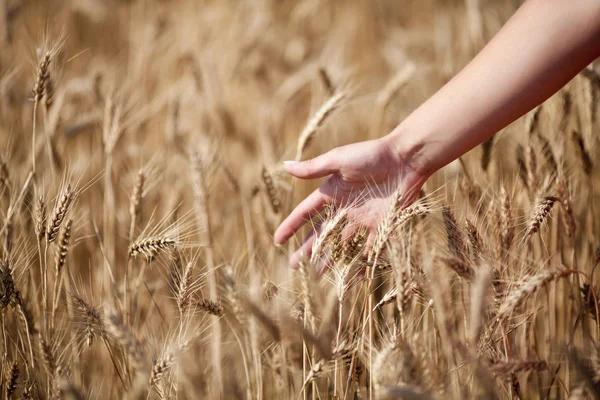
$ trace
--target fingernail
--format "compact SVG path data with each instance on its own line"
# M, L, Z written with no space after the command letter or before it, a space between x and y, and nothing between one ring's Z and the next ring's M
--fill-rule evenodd
M293 160L285 160L287 161L283 161L284 166L292 166L297 164L300 162Z

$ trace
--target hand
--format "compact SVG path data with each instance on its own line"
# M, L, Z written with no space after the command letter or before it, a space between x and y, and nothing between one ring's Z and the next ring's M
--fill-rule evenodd
M393 195L400 187L404 193L405 205L415 199L426 178L426 174L417 166L411 153L404 153L398 150L397 136L389 135L384 138L358 143L336 148L311 160L300 162L284 162L285 171L298 178L305 179L315 179L331 175L324 184L300 203L281 224L275 233L274 240L276 244L284 244L313 216L317 215L327 205L348 208L348 223L342 234L342 241L348 240L362 226L369 230L368 244L372 241L380 221L386 214ZM295 267L302 256L310 257L316 231L312 230L303 243L290 258L290 266Z

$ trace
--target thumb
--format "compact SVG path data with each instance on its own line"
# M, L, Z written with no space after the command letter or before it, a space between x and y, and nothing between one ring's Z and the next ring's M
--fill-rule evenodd
M284 169L290 174L298 178L305 179L315 179L327 176L339 171L339 161L336 154L335 149L310 160L302 161L284 161Z

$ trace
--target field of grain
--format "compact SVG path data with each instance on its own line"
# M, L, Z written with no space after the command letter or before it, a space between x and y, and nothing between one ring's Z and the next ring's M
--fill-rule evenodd
M598 135L599 76L592 65L548 101L429 179L416 202L402 210L392 204L371 250L365 249L366 232L360 231L344 243L340 233L348 223L344 209L329 210L309 223L323 222L311 257L292 270L287 259L303 238L299 236L279 248L272 243L277 224L319 183L290 178L283 169L282 160L307 159L339 145L383 136L462 68L508 19L520 2L495 0L172 0L0 0L0 344L1 396L10 399L600 399L599 278L593 273L600 262Z

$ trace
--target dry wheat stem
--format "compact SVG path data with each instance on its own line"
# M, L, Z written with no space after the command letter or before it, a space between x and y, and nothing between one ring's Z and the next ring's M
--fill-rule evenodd
M111 335L118 344L122 346L129 356L136 373L143 373L143 369L145 368L145 353L141 344L128 328L117 315L115 310L111 307L105 308L106 326L107 333Z
M130 202L129 211L131 221L130 223L129 238L130 244L133 240L134 232L135 231L137 218L140 212L142 196L144 189L145 176L144 172L141 168L137 174L136 181L130 198Z
M263 165L261 173L262 180L272 209L275 214L279 213L282 205L281 200L281 194L273 179L273 177L268 169Z
M486 265L478 269L477 273L475 275L475 280L471 288L471 296L469 340L472 346L476 347L485 325L485 314L490 295L490 287L492 280L492 268Z
M61 226L70 208L74 201L76 194L69 183L62 190L55 206L47 227L46 230L46 235L47 243L52 243L57 237Z
M327 219L321 226L321 230L317 235L312 246L312 252L310 260L311 264L316 265L325 248L328 243L331 243L331 239L339 235L340 235L346 224L348 212L347 209L337 210L333 217Z
M183 320L188 310L191 303L191 299L193 294L192 279L193 279L192 275L194 263L190 261L187 264L184 270L178 273L182 274L179 280L179 285L177 286L176 299L177 304L179 311L181 320Z
M39 65L35 84L32 93L34 102L32 126L32 171L35 176L36 170L36 126L37 108L44 95L49 74L49 68L51 60L51 56L50 52L46 52Z
M463 260L466 254L466 248L462 232L459 228L453 213L449 206L444 206L442 211L443 220L446 231L448 246L456 258Z
M76 310L80 315L85 325L85 336L87 347L91 347L93 339L97 336L104 338L106 337L106 331L102 315L100 310L90 305L87 301L77 294L69 291L69 296Z
M55 317L62 286L62 280L63 276L61 272L66 263L71 238L72 222L70 218L64 225L60 235L56 246L55 263L55 273L54 282L52 314L51 320L52 322L52 327L54 328Z
M207 277L209 288L209 292L211 299L217 299L217 283L215 271L215 258L213 250L213 228L211 217L209 199L210 193L207 178L207 171L208 163L195 148L190 151L190 165L193 187L198 229L203 233L202 239L206 243L205 252L207 267L211 273ZM224 390L222 372L220 366L222 361L221 352L221 324L217 319L211 326L213 376L221 392Z
M475 264L479 262L484 248L483 239L480 234L475 225L467 218L465 221L467 236L469 240L472 258L472 260Z

